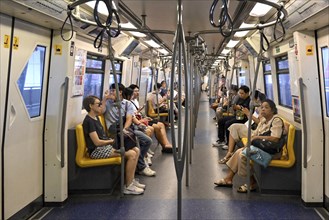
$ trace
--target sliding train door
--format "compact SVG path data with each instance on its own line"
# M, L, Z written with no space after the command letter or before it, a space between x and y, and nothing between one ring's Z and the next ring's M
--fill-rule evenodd
M5 109L7 81L8 70L9 50L9 38L11 31L11 18L7 16L0 14L0 36L1 41L0 48L0 67L1 65L0 72L0 132L0 142L2 147L3 135L4 123L5 119L4 115ZM0 169L2 172L2 155L0 158ZM0 187L0 195L2 195L2 187ZM2 206L0 206L0 213L2 213Z
M324 129L327 135L325 135L325 139L324 162L324 195L325 207L329 212L329 137L328 133L329 129L329 26L325 27L325 28L318 31L318 52L319 62L320 80L322 95L322 99L323 113Z
M45 100L45 96L47 84L47 79L51 31L17 19L13 23L12 27L13 31L8 33L11 39L10 50L13 53L1 54L1 56L9 55L8 79L9 83L1 81L1 88L6 87L7 91L5 104L6 108L5 112L4 143L2 146L3 158L3 195L2 200L4 209L2 218L6 219L10 218L16 213L34 202L42 205L43 199L43 136Z

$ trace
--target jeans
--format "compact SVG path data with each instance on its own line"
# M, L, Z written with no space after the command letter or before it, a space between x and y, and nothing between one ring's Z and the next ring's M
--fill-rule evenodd
M140 154L138 159L137 168L138 171L142 171L147 166L144 161L144 158L149 149L153 142L151 138L141 131L137 130L134 130L134 132L139 141L140 145Z

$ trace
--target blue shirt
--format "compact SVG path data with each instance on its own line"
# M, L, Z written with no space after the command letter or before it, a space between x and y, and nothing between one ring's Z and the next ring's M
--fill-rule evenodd
M114 104L116 104L115 101L111 100L107 100L106 103L106 110L104 114L105 120L106 120L106 124L108 128L113 124L117 124L115 123L119 122L119 108ZM134 115L134 108L132 105L132 103L125 99L124 98L121 102L121 116L123 117L129 115Z

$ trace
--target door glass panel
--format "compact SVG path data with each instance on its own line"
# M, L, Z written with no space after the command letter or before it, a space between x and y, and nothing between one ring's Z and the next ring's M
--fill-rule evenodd
M326 101L326 114L328 118L329 116L329 52L328 47L323 47L322 49L321 47L322 64L324 65L322 65L324 77L324 85Z
M46 47L38 45L35 49L19 78L17 81L17 84L24 101L25 107L27 108L30 118L38 117L41 113L41 98L43 82L45 59Z

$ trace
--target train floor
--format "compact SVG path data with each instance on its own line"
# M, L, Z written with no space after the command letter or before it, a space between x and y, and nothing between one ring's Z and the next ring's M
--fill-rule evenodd
M247 180L235 175L233 188L225 188L215 187L214 181L224 176L228 168L217 163L218 159L224 157L226 151L212 146L212 142L216 140L217 130L213 118L214 112L210 109L207 94L202 92L197 120L196 134L194 139L195 143L192 153L192 162L189 166L189 186L186 186L186 179L184 174L182 182L182 219L309 219L321 219L315 209L303 207L300 196L282 195L266 195L251 191L250 195L238 193L237 188ZM50 208L48 212L42 219L48 220L61 219L156 219L177 219L177 181L172 154L163 154L160 147L155 140L151 148L155 151L151 168L157 172L156 177L135 176L148 186L142 196L126 195L121 199L119 186L110 194L80 194L70 195L66 203L61 207Z

